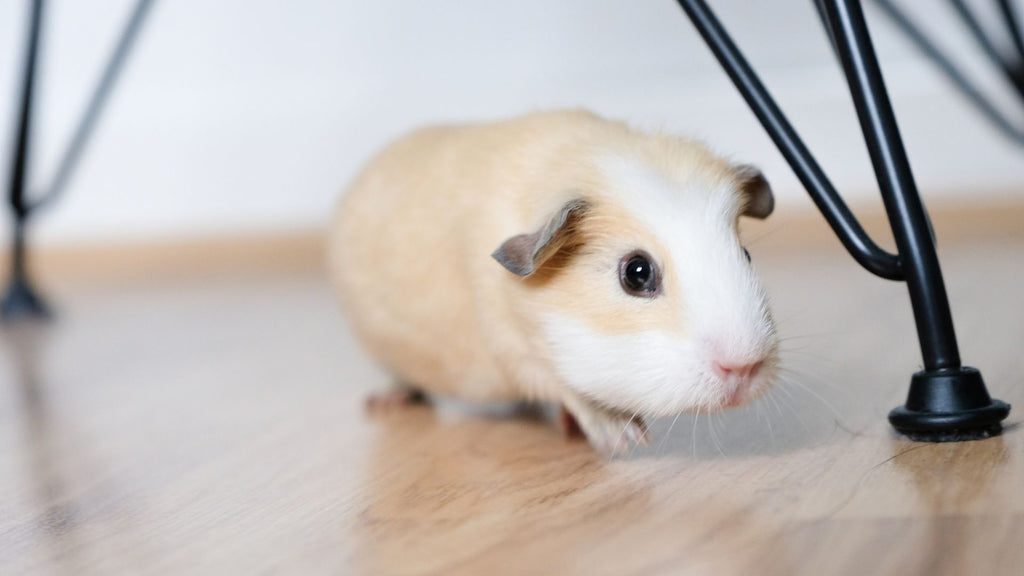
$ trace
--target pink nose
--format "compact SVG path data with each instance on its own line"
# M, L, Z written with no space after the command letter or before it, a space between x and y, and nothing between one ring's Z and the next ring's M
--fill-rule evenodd
M725 406L734 407L743 404L746 393L749 389L752 381L764 362L758 361L746 364L715 362L711 365L715 374L722 382L724 386L723 391L724 395L723 402Z
M715 373L720 379L725 380L737 379L743 381L749 380L754 377L764 363L760 360L752 363L744 364L726 363L715 361L712 367Z

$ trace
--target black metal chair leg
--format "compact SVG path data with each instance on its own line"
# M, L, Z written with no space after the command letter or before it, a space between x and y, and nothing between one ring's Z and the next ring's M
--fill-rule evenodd
M907 281L925 367L913 376L907 403L891 412L889 419L895 428L912 439L924 441L954 441L986 437L1001 432L1001 421L1008 415L1010 406L989 396L979 370L961 366L952 319L927 215L915 186L858 0L818 0L830 37L844 67L899 251L898 258L881 250L867 237L704 0L678 1L816 203L849 252L862 266L880 277Z
M924 55L934 62L939 69L968 102L972 104L995 128L1016 145L1024 145L1024 132L1011 117L1001 111L985 93L970 80L965 72L927 35L920 29L896 3L891 0L874 0L875 5L906 35L908 39L918 47ZM1022 97L1020 102L1024 105L1024 90L1018 94ZM1013 64L1008 60L1004 66L1008 67ZM1019 62L1024 63L1023 53ZM1012 17L1012 11L1007 17Z
M1019 61L1024 61L1024 34L1021 29L1020 21L1012 0L997 0L1001 15L1012 43L1016 51L1016 55Z
M992 62L998 68L1002 70L1009 84L1014 87L1020 97L1024 100L1024 71L1019 66L1021 60L1015 59L1011 60L1004 57L996 46L992 38L984 30L972 11L963 0L949 0L952 6L971 34L982 51ZM1012 8L1007 4L1001 13L1006 17L1010 34L1016 41L1019 30L1014 29L1015 22Z
M14 240L12 250L12 270L10 279L2 301L2 315L4 319L9 320L19 318L48 318L51 314L47 305L36 292L29 281L25 264L25 251L24 220L15 221Z
M925 369L913 375L908 402L890 413L889 420L900 432L917 439L935 441L968 439L988 436L999 432L1001 420L1008 416L1009 406L989 396L979 371L961 364L950 308L934 244L931 239L926 212L917 191L871 41L859 0L824 0L827 18L846 75L898 248L913 309Z
M12 165L10 187L10 205L14 221L10 279L0 306L0 318L7 320L22 318L44 318L50 315L49 309L30 283L26 264L28 223L40 208L56 199L65 188L81 156L154 0L138 0L107 63L58 166L55 176L48 190L35 200L30 200L27 193L27 170L29 162L32 113L35 80L44 6L43 0L33 0L30 16L17 136Z
M32 287L27 275L25 239L27 225L31 212L25 192L31 129L32 110L43 5L42 0L36 0L32 5L24 65L19 120L11 172L10 191L10 204L13 217L13 237L11 247L11 270L7 288L0 306L0 313L3 319L49 316L48 308Z

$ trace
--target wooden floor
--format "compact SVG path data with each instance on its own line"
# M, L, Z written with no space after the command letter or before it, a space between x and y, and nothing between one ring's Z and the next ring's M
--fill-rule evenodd
M363 397L387 380L361 356L344 326L309 243L300 241L271 258L244 258L245 248L158 250L118 260L68 260L40 277L60 315L49 324L7 326L0 337L0 574L556 574L561 575L790 574L1024 574L1024 304L1024 211L935 218L964 359L982 369L992 394L1016 406L1003 437L961 444L915 444L893 436L884 415L901 400L920 361L905 288L862 272L820 226L769 223L751 233L753 257L768 285L785 340L786 380L761 402L736 412L654 423L651 446L612 461L602 460L585 443L566 441L541 415L499 407L472 407L449 402L376 417L363 412Z

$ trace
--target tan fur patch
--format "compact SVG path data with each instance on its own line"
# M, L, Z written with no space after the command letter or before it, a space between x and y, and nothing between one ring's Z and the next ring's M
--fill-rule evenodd
M668 251L656 237L609 199L597 200L577 225L569 243L532 276L523 280L524 287L538 292L537 297L547 311L570 316L579 320L601 333L618 334L654 330L681 335L685 334L680 288L675 285L675 265ZM638 249L650 254L659 270L662 281L661 292L652 298L638 297L626 293L620 285L619 272L621 259Z

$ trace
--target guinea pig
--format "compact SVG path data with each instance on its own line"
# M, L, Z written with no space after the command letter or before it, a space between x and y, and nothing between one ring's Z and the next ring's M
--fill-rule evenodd
M714 411L745 404L769 388L778 370L778 338L764 291L738 238L739 216L766 218L775 206L772 191L759 169L720 158L696 141L668 135L644 133L584 111L554 111L488 124L439 126L418 130L394 142L368 164L342 197L329 234L328 258L332 279L354 332L371 355L398 379L390 398L409 398L422 393L477 399L513 399L557 403L599 451L613 453L647 440L644 419L695 411Z

